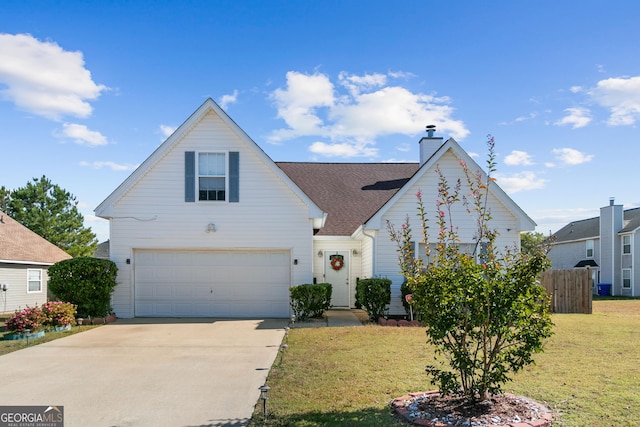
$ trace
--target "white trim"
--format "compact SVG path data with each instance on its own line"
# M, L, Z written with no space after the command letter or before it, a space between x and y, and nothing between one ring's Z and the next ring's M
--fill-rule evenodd
M56 263L50 263L35 261L28 261L8 260L0 259L0 264L2 263L13 264L34 265L51 266L55 264Z

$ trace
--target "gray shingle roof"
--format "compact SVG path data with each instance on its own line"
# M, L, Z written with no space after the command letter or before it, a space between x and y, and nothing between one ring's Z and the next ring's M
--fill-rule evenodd
M327 214L326 226L316 235L349 236L379 210L419 169L419 163L326 163L304 162L275 162L307 196Z
M64 251L43 238L2 212L0 210L0 260L12 262L53 264L60 261L71 258L71 256Z
M598 238L600 233L599 226L600 218L598 217L591 218L572 222L563 227L554 234L555 238L555 243L594 238ZM624 211L624 218L625 224L622 230L620 231L621 233L633 231L640 226L640 208L632 208Z

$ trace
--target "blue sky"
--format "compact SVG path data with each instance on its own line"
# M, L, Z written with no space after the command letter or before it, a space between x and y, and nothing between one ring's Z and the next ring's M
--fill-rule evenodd
M343 1L21 1L3 0L0 11L0 185L15 189L42 175L75 195L86 221L101 241L108 238L108 223L93 216L93 211L147 156L209 96L217 102L274 161L374 162L419 160L418 142L427 124L436 124L438 136L453 137L484 166L487 134L495 136L498 159L498 183L538 224L537 231L548 233L573 220L595 216L611 197L627 208L640 206L638 179L640 100L640 3L636 1Z

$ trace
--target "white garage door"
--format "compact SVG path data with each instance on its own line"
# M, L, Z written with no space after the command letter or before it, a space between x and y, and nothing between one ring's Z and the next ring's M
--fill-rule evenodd
M134 261L135 317L289 317L290 256L289 252L239 251L176 251L136 250Z

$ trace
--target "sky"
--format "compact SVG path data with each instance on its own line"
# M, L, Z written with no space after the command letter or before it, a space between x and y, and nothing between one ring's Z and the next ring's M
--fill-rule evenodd
M639 207L640 37L640 1L623 1L483 1L379 0L259 1L62 1L2 0L0 6L0 185L14 190L43 175L73 195L88 225L102 242L109 238L108 221L94 216L94 211L156 148L208 98L212 98L275 161L362 162L418 162L418 142L428 124L436 125L436 136L454 139L484 167L488 134L496 138L497 182L538 225L535 230L548 235L571 221L595 217L612 197L626 208Z

